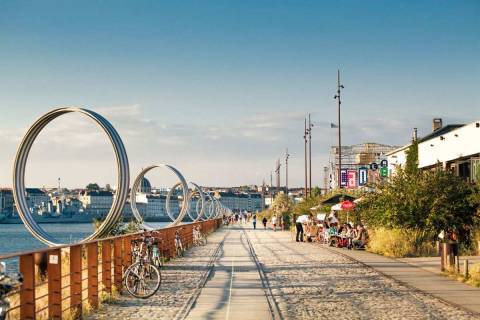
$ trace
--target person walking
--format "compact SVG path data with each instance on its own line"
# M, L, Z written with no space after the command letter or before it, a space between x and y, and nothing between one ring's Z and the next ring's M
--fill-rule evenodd
M273 231L276 231L277 218L276 215L273 215L271 219L272 227Z
M254 231L256 228L256 223L257 223L256 219L256 215L254 215L253 218L253 225Z
M262 220L262 221L264 228L265 230L267 225L267 221L268 221L266 217L265 216Z
M302 215L298 217L296 221L296 242L304 242L304 233L303 224L309 223L308 222L309 219L307 215Z

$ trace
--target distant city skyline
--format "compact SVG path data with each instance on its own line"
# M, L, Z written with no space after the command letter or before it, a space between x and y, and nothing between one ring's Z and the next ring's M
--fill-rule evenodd
M369 142L397 145L407 144L415 126L423 136L430 132L432 118L441 117L445 124L471 122L480 119L480 61L480 20L480 1L432 1L340 1L328 3L315 1L169 2L138 1L120 4L116 1L63 3L51 1L33 2L4 2L0 4L0 143L0 187L11 187L12 166L17 146L26 129L43 113L60 106L79 106L97 111L110 120L123 139L129 156L132 180L142 167L155 163L168 163L177 167L188 180L204 185L232 186L268 183L276 162L289 147L289 187L303 186L303 119L310 112L315 125L313 132L313 185L323 185L323 167L328 165L330 146L336 144L336 130L329 127L336 122L336 70L340 68L345 89L342 95L342 132L345 145ZM78 115L68 115L57 120L40 136L32 151L27 174L27 185L37 187L56 187L59 175L66 187L85 187L89 182L116 185L113 151L99 129ZM173 180L154 175L153 185L168 185ZM285 172L282 165L282 185Z

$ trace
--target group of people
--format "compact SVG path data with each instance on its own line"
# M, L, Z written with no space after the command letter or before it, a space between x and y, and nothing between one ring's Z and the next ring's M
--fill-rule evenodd
M312 214L299 216L296 220L296 241L301 242L305 241L312 242L318 242L337 247L343 247L349 249L363 249L368 241L368 233L366 228L363 223L359 223L355 226L349 222L340 224L335 212L331 212L327 219L322 220L313 218Z
M284 230L283 217L277 218L276 214L275 216L274 214L270 219L272 230L275 231L277 230L277 225L282 229L280 230ZM267 217L264 216L262 220L262 223L265 230L267 229L267 225L268 221ZM255 215L253 215L253 221L252 219L253 227L255 230L256 228L257 220L257 216Z

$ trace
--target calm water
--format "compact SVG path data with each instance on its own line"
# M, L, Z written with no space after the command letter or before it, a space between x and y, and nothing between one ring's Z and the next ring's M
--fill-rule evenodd
M47 246L34 238L26 229L23 224L0 224L0 255L7 253L23 251L41 248L45 248ZM89 223L70 223L68 224L41 224L40 226L55 237L56 239L65 243L74 243L84 238L93 232L93 226ZM168 224L164 222L155 223L151 222L150 225L160 228Z

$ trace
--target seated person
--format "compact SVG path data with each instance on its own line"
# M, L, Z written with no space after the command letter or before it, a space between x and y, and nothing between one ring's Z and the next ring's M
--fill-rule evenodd
M368 239L368 235L366 230L361 223L357 227L357 233L355 238L353 239L352 244L353 244L353 248L358 249L364 249L366 244L367 244Z

